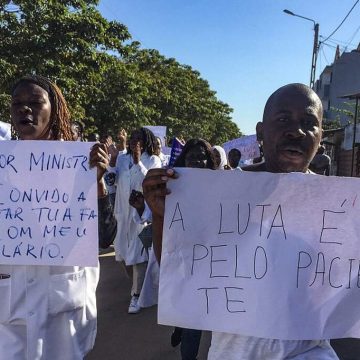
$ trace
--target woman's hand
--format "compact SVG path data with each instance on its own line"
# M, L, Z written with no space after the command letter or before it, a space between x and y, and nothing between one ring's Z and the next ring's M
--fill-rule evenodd
M137 142L135 147L133 151L132 152L134 164L138 164L140 161L142 150L140 143L141 142Z
M121 129L121 130L118 135L118 139L119 141L118 146L118 150L122 151L126 149L127 138L127 134L125 130L126 129Z
M91 149L90 154L89 165L90 163L90 168L96 167L97 169L97 181L100 182L109 164L109 157L106 145L100 143L96 143Z
M107 139L104 144L105 144L107 151L110 156L110 166L113 167L116 165L116 162L119 152L115 144L112 140L108 139Z
M170 178L176 179L179 175L172 169L150 169L147 174L143 182L143 192L145 200L152 212L153 216L156 216L162 218L164 217L165 205L165 199L166 195L170 194L170 190L166 188L166 184Z
M145 207L145 202L143 194L139 191L133 190L132 191L129 198L129 204L136 209L140 217L141 217L144 211Z

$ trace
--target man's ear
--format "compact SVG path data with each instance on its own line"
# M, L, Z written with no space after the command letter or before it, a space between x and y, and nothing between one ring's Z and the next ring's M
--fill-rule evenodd
M259 142L263 140L263 124L262 122L258 122L256 126L256 131L257 141L259 141Z

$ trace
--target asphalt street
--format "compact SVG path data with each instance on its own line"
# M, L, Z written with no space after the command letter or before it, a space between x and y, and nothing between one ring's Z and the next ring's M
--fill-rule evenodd
M131 282L121 265L115 261L114 253L111 252L100 255L100 280L97 292L98 318L98 332L94 348L86 358L87 360L181 360L179 347L173 348L170 343L170 338L173 328L157 324L157 306L149 308L142 309L140 313L131 315L127 313L130 297ZM198 360L205 360L210 341L210 335L207 332L202 338Z
M94 349L86 358L86 360L181 360L179 347L173 348L170 344L170 338L173 328L165 326L158 325L156 319L157 307L142 309L140 313L131 315L127 313L130 297L131 282L122 266L115 261L114 254L111 250L100 255L100 280L97 292L98 316L98 333ZM360 360L360 340L350 339L343 339L333 342L333 346L338 353L341 360ZM198 360L206 360L208 349L211 341L209 332L203 332Z

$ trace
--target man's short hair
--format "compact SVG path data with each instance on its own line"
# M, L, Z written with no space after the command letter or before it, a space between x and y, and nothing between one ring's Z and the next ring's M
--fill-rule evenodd
M228 154L232 153L236 153L241 159L241 151L240 150L236 148L232 148L229 152Z
M292 83L281 87L271 94L266 103L264 108L263 117L263 122L266 121L267 116L270 109L274 101L277 97L280 94L286 90L292 89L296 90L300 93L304 94L317 99L317 101L321 107L321 114L322 112L322 103L320 99L316 93L308 86L304 84L300 83Z

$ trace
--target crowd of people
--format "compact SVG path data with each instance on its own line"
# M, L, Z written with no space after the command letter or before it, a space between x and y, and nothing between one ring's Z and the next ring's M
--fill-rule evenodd
M129 138L125 130L120 131L115 141L109 136L88 135L88 140L94 141L90 154L90 166L97 169L99 236L99 247L106 247L113 243L117 260L132 279L132 286L129 301L128 314L138 313L142 307L157 304L157 288L149 285L157 282L161 258L165 198L171 193L166 186L169 179L177 179L176 170L167 166L170 159L161 152L161 139L155 137L149 129L142 127L131 132ZM96 290L99 272L99 267L16 265L0 265L1 309L7 306L6 301L11 298L8 313L0 312L0 358L17 360L28 359L82 359L93 347L96 334ZM320 146L322 134L322 107L320 99L309 87L301 84L291 84L280 88L272 94L265 105L263 119L256 127L257 138L262 147L261 158L256 160L253 165L240 168L241 152L237 149L231 149L228 154L218 145L211 146L206 140L198 138L187 140L173 167L199 168L220 171L225 170L281 173L294 172L310 173L309 166ZM40 76L34 75L25 77L16 82L11 92L11 120L13 137L20 140L84 141L85 135L83 124L77 121L70 122L70 114L65 100L59 88L51 81ZM338 358L327 340L284 341L213 332L208 359L235 359L314 359L329 360ZM201 330L175 328L170 342L175 346L181 343L181 359L196 359L201 337ZM146 238L150 238L150 243L146 246Z

